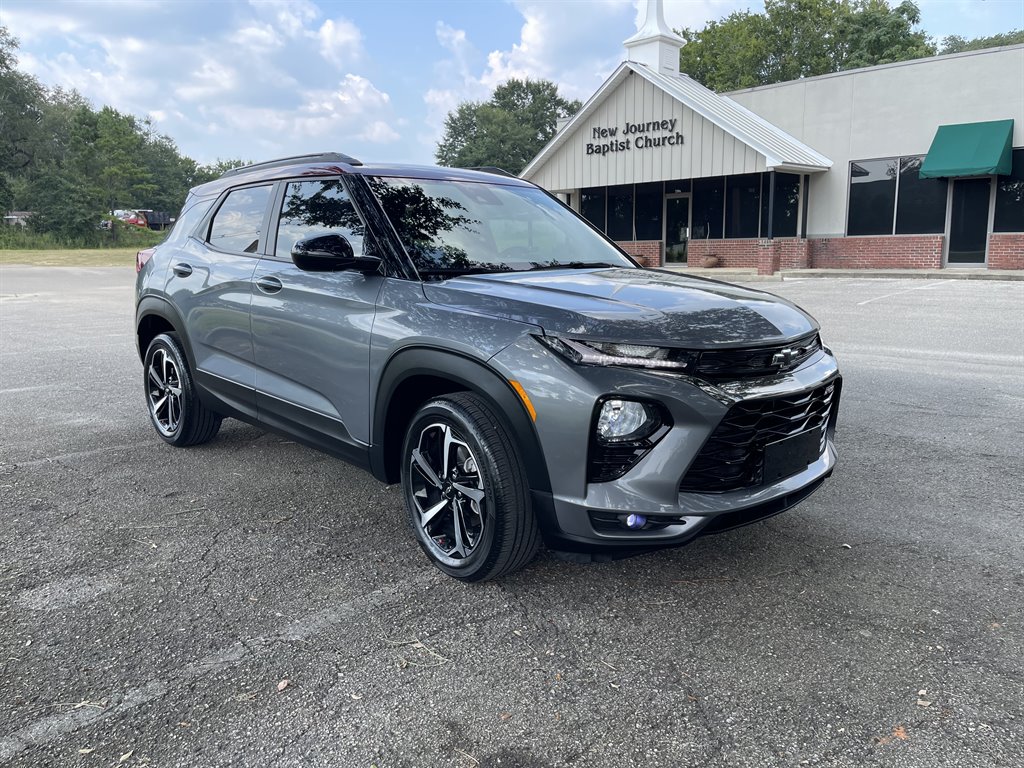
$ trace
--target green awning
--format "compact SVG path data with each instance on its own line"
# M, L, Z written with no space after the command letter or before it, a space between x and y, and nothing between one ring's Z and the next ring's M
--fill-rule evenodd
M928 153L920 169L920 178L959 177L1010 173L1012 165L1012 141L1013 119L949 125L943 125L938 128Z

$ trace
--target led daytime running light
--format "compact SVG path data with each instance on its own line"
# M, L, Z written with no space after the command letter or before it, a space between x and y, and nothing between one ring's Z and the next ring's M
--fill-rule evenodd
M608 366L613 365L665 370L685 370L690 362L688 359L676 360L665 359L670 352L667 348L632 344L620 344L605 342L584 342L565 338L545 337L538 337L549 346L578 364L584 364ZM649 350L650 358L636 355L609 354L620 347L634 351Z

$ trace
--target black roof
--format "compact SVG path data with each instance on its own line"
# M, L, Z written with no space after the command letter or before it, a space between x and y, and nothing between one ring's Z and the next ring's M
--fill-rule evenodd
M217 179L196 187L193 192L205 195L218 193L225 188L236 184L299 176L320 176L346 174L460 181L474 181L519 186L534 186L513 176L488 170L459 169L407 164L364 164L352 157L339 153L319 153L272 160L230 170Z

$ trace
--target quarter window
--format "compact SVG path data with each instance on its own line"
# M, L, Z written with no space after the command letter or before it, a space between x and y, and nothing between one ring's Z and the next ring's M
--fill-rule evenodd
M209 240L210 245L221 250L246 253L257 253L260 246L260 237L271 189L269 185L232 190L228 195L214 217L210 227Z
M363 253L364 227L341 180L329 180L291 182L287 184L278 226L275 253L278 258L289 259L293 247L299 239L328 234L340 234L348 240L356 254Z

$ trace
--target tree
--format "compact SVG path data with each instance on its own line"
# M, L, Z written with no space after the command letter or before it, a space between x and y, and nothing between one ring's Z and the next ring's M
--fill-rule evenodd
M446 116L444 133L434 154L439 164L455 167L493 166L515 173L519 173L555 133L557 119L573 116L580 108L581 102L560 97L556 84L543 80L522 80L512 79L496 88L490 99L484 102L464 102Z
M908 0L894 7L885 0L766 0L764 13L735 12L719 22L711 22L702 30L683 29L679 33L686 42L680 53L680 69L715 91L726 91L807 77L854 68L933 55L936 51L923 30L918 29L920 14L916 5Z
M1024 43L1024 28L1000 34L968 40L958 35L945 37L939 54L949 54Z
M935 54L935 47L928 39L924 30L914 31L920 23L920 11L914 3L907 0L892 8L883 0L868 0L854 13L846 15L840 23L839 32L846 46L841 69L850 69L926 57Z

